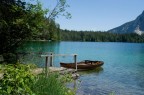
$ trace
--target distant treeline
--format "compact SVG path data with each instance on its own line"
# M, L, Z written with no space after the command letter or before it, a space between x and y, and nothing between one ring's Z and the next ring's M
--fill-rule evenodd
M70 30L72 31L68 30L61 30L61 40L64 41L84 41L99 42L135 42L140 43L144 42L144 35L141 35L141 36L134 33L128 34L118 34L106 32L98 31L76 31Z

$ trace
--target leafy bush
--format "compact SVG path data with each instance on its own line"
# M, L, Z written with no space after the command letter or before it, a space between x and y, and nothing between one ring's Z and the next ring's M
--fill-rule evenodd
M21 64L17 64L13 65L7 65L4 71L4 73L3 77L0 81L0 94L3 95L22 95L33 94L33 93L30 88L30 85L34 82L35 78L30 72L30 66Z

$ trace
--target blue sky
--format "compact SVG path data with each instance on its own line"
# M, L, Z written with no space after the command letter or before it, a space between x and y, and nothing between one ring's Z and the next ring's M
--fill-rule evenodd
M59 16L60 17L56 18L56 22L60 24L61 29L78 30L91 30L96 31L100 30L101 31L105 31L116 27L119 26L124 23L127 22L134 20L137 16L141 14L144 9L144 0L67 0L67 3L71 6L65 10L71 13L72 17L71 19L67 19L63 17ZM44 8L49 8L51 9L55 3L56 0L38 0L43 4ZM29 0L25 0L27 1Z

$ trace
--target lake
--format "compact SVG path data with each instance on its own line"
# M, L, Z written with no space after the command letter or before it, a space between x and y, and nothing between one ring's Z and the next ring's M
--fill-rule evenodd
M81 75L77 81L75 81L76 83L77 91L77 95L144 95L144 43L129 43L99 42L45 42L36 41L32 42L27 42L23 48L20 50L25 51L30 52L28 51L37 52L53 52L57 54L78 54L78 61L87 60L85 59L92 60L99 60L104 61L105 64L100 68L95 70L84 72L79 72ZM70 57L55 57L54 60L54 66L59 66L59 62L73 62L73 57L69 56ZM39 59L39 61L37 60L37 65L42 66L44 65L44 58L38 57L40 58L33 58L33 61L34 60ZM71 87L75 85L72 83L67 85ZM29 59L32 59L30 56Z

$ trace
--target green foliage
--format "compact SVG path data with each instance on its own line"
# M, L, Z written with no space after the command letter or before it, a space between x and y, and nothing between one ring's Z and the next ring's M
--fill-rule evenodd
M36 69L38 67L36 66L38 65L29 63L28 66L30 69Z
M1 1L0 10L0 16L1 14L0 21L0 26L1 24L0 31L0 41L2 41L0 45L0 54L7 53L15 53L17 48L26 40L29 39L42 30L44 25L44 16L46 12L46 11L41 8L41 4L39 3L38 3L35 5L30 4L26 4L26 3L21 1L21 0L10 2L10 0L3 0Z
M5 53L3 54L4 60L4 61L10 64L15 64L17 61L16 54L10 53Z
M33 94L33 93L30 88L30 85L35 81L35 77L30 73L30 67L29 65L17 64L15 65L7 65L5 68L3 77L0 81L1 85L0 83L0 94L3 95L26 95L31 94L29 95Z
M66 8L69 7L69 6L66 1L67 0L57 0L55 7L51 10L49 10L48 16L49 17L45 18L45 22L46 28L45 27L44 31L42 31L40 35L36 35L38 36L32 39L36 39L46 40L55 41L59 41L60 39L60 25L55 22L55 18L59 16L63 16L67 18L68 19L72 18L71 17L71 14L67 12L66 13Z
M0 64L0 74L3 70L3 65Z
M3 95L75 95L74 91L71 90L65 87L65 83L71 81L72 79L72 77L68 74L64 75L60 75L57 73L48 73L48 76L45 76L45 74L38 75L37 77L31 74L31 70L35 68L36 68L36 66L32 64L27 65L21 64L17 64L13 65L0 65L0 70L1 68L1 67L5 69L2 71L4 74L2 79L0 79L0 94Z
M139 36L139 35L133 33L131 34L116 34L107 32L95 31L76 31L70 30L72 31L68 30L61 30L61 40L66 41L84 41L99 42L144 42L144 35Z
M64 83L66 83L66 79L63 80L64 76L60 78L60 75L55 73L48 73L48 76L40 75L35 83L32 87L32 91L35 92L36 95L74 95L74 92L73 92L67 88L65 87Z
M64 73L66 74L61 75L61 77L59 78L62 83L70 82L73 81L73 78L71 74L70 74Z
M71 14L67 12L66 13L66 8L69 7L69 6L66 1L67 0L57 0L57 2L54 8L52 8L54 9L50 11L48 18L50 20L56 20L54 19L60 15L64 16L68 19L69 18L71 18Z
M5 53L16 53L17 48L22 45L24 41L29 40L40 40L38 39L47 40L51 40L53 41L60 40L60 29L59 25L55 23L55 18L60 15L62 15L66 17L67 18L71 17L69 13L64 10L68 7L69 7L66 2L66 0L58 0L54 9L50 11L47 9L42 9L42 5L40 2L36 1L35 4L26 3L25 1L21 0L1 0L0 3L0 45L0 54L2 55ZM49 11L49 14L47 18L46 15L48 13Z

